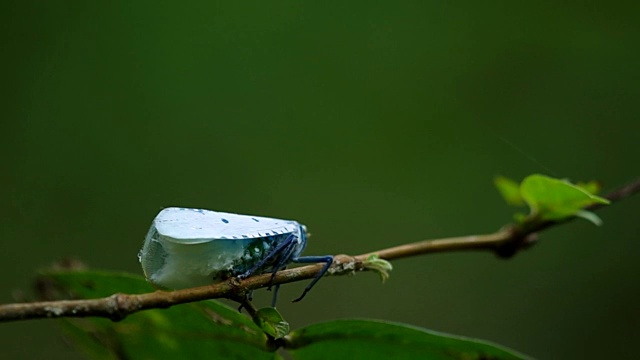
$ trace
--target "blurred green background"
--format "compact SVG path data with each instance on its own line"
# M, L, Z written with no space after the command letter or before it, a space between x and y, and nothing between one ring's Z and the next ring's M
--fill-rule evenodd
M312 234L306 254L360 253L429 238L493 232L509 221L514 210L506 207L490 181L497 173L517 179L534 172L577 180L601 179L607 191L635 178L639 174L640 19L637 2L602 2L578 6L549 1L516 4L510 2L356 1L130 2L118 1L93 3L4 1L0 4L2 24L2 94L0 133L3 159L0 174L0 302L8 302L30 288L35 270L72 255L93 267L141 273L136 255L152 219L163 206L184 206L292 219L305 223ZM385 319L497 342L542 359L633 358L640 337L639 199L633 198L599 212L605 223L600 229L582 220L543 233L539 245L507 261L482 253L432 255L397 261L390 280L382 285L374 274L323 279L302 303L289 304L305 284L288 285L281 293L280 309L295 328L315 322L349 317ZM0 324L1 358L83 358L66 344L53 320ZM269 293L256 299L259 306L269 304Z

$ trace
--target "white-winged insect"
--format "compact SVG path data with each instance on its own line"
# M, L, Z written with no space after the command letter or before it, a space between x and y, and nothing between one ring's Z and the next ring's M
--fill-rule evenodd
M333 256L300 256L306 245L307 238L306 227L295 221L219 212L209 210L171 207L162 210L154 219L139 255L139 259L146 277L151 283L167 288L178 289L206 285L232 277L243 279L255 274L271 272L274 277L276 272L284 268L290 263L325 263L323 269L294 302L301 300L327 271L333 261ZM279 285L276 285L273 298L273 307L275 304Z

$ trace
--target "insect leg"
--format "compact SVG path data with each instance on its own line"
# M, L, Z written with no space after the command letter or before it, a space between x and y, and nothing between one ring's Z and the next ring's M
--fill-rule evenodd
M246 300L249 302L251 302L253 299L253 290L250 290L245 296ZM238 312L242 312L242 310L244 307L244 303L241 303L238 308Z
M277 271L286 268L286 264L289 263L293 253L295 249L296 243L292 241L287 248L283 250L280 258L277 264L273 266L272 270L272 274L269 285L269 290L275 277Z
M275 286L272 298L272 307L274 308L276 307L276 303L278 294L280 288L280 284L275 285Z
M296 258L292 259L292 262L301 263L318 263L323 262L326 264L310 284L306 287L301 295L297 298L291 302L297 302L303 299L306 295L311 289L328 270L333 262L333 256L327 255L329 256L308 256Z
M279 258L278 264L274 265L271 269L272 273L269 284L267 290L271 290L273 280L274 280L277 271L281 270L286 269L286 265L291 257L293 252L295 251L295 247L296 243L295 242L291 242L290 246L283 250L282 256ZM276 284L273 295L272 300L272 307L275 308L277 300L278 292L281 284Z
M294 234L290 234L286 239L279 244L273 249L262 259L250 269L244 273L237 276L237 278L241 280L246 278L252 275L256 271L264 266L268 261L279 253L281 253L284 248L294 243L296 238L297 238Z

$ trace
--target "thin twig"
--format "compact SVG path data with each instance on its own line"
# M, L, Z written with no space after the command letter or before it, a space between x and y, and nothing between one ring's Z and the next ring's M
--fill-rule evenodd
M158 308L167 308L175 305L209 299L220 298L240 299L247 291L271 285L289 283L314 278L322 268L323 264L317 264L279 271L271 282L271 274L263 274L240 281L234 278L220 283L199 287L173 291L158 291L142 294L114 294L108 297L98 299L49 301L0 305L0 322L42 318L75 317L103 317L118 321L133 313L144 310ZM328 275L339 275L367 269L365 265L368 257L374 253L381 259L391 260L432 253L475 250L491 251L502 257L509 257L533 243L538 232L550 227L570 220L540 222L533 226L524 227L517 225L510 225L492 234L467 236L428 240L398 246L356 256L336 255ZM640 191L640 179L636 180L604 196L612 202L616 202ZM602 205L593 205L588 210L598 210Z

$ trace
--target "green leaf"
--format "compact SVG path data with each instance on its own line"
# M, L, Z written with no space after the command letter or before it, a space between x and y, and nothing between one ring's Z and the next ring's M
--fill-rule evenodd
M115 322L102 318L63 319L59 320L80 349L93 359L122 359L205 358L217 357L230 358L275 359L276 354L268 350L266 334L250 320L237 311L217 301L209 300L162 309L148 310L133 314L121 321ZM74 298L95 298L108 296L117 292L133 294L151 292L156 290L141 277L128 274L93 271L79 272L50 272L41 274L41 282L54 290L47 293L69 294Z
M522 196L529 206L531 210L531 215L546 220L557 220L576 215L581 210L585 207L596 203L609 204L608 200L591 194L583 189L564 180L555 179L543 175L535 174L529 176L523 180L520 186L520 191Z
M363 264L364 268L371 270L379 274L380 278L383 283L390 277L389 273L393 268L392 264L386 260L379 258L377 254L371 254L366 260Z
M576 216L584 219L591 222L597 226L601 226L602 224L602 220L594 213L590 211L584 210L580 210L574 215Z
M509 205L521 206L525 205L524 199L522 197L520 191L520 185L516 182L510 179L503 176L498 176L494 178L494 183L497 188L502 196Z
M312 325L293 332L287 337L289 341L287 348L297 360L324 360L335 357L346 359L366 359L370 360L381 359L412 359L446 360L459 359L463 360L482 359L507 360L514 359L529 359L528 357L506 348L488 342L450 335L400 324L379 321L361 320L339 320Z
M259 309L253 319L254 323L260 327L264 332L272 336L273 338L278 339L283 337L289 333L289 325L282 316L276 309L271 307Z
M589 193L595 195L599 193L601 189L601 185L600 182L596 181L590 181L588 182L577 182L575 186L579 187Z
M528 218L529 217L525 214L520 212L518 212L513 215L514 220L518 223L524 223Z

